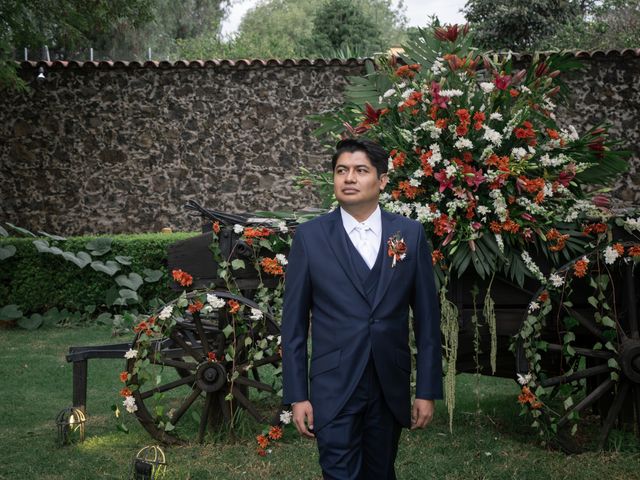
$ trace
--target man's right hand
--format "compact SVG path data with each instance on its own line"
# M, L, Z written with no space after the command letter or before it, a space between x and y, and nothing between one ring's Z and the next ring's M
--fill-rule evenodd
M312 433L313 427L313 408L310 402L308 400L295 403L292 407L293 415L293 421L299 433L308 438L313 438L316 436Z

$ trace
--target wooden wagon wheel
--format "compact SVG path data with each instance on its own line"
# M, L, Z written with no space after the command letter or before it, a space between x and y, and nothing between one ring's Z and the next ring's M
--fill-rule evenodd
M636 439L640 441L640 270L630 258L622 258L609 265L602 261L600 251L589 254L588 270L583 278L572 278L570 301L564 302L561 295L551 295L551 310L537 340L540 346L539 350L542 373L535 382L549 391L549 399L563 400L568 392L577 399L562 406L557 421L556 440L561 448L571 453L593 448L603 449L614 426L635 432ZM518 372L526 374L530 367L522 342L517 343ZM595 286L594 282L605 277L608 287L606 297L599 300L589 294ZM559 269L557 273L567 278L572 274L577 258ZM570 435L568 429L576 419L580 422L579 435ZM605 319L602 315L602 301L610 306L611 315ZM575 339L567 343L562 339L569 331L573 331ZM541 288L531 300L537 302L546 289ZM632 244L622 244L626 248Z
M154 438L165 444L182 444L195 437L202 444L208 431L216 429L223 423L231 423L239 406L259 423L277 423L280 411L274 374L279 367L281 359L278 345L280 329L269 312L262 312L261 319L251 318L252 310L260 307L252 300L224 291L195 291L187 293L185 298L175 300L166 305L171 307L196 301L211 294L225 302L236 301L240 311L232 316L227 306L217 309L206 308L192 313L185 309L172 317L172 326L150 336L140 330L131 345L138 352L137 358L128 360L127 367L137 408L135 414L142 425ZM234 324L245 324L244 331L236 336L233 332ZM251 355L250 349L258 345L262 347L259 355ZM150 379L148 370L162 373L160 377Z

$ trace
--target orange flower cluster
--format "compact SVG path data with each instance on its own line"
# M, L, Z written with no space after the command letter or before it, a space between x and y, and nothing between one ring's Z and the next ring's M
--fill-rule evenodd
M273 441L278 440L282 438L283 434L282 428L279 426L271 426L267 434L261 434L255 437L258 444L257 451L258 455L262 456L266 456L268 450L266 450L272 440Z
M628 256L632 257L636 257L640 256L640 245L634 245L630 247L629 247L627 252Z
M187 309L190 313L194 314L200 311L204 306L204 304L200 301L198 300L188 305Z
M589 262L584 259L579 259L581 260L576 261L573 268L574 268L574 276L579 277L577 278L582 278L586 275L587 271L588 263Z
M148 336L152 336L153 332L151 328L155 323L156 318L152 316L147 319L147 321L142 321L137 324L133 329L134 333L136 333L144 331L144 333Z
M126 383L128 379L128 372L126 371L122 371L119 376L121 382Z
M402 77L411 79L414 78L417 73L421 68L421 64L411 64L409 65L404 65L399 67L395 72L398 77Z
M498 157L496 154L491 154L485 162L487 166L493 166L497 168L501 173L497 176L495 180L490 183L489 189L494 190L499 188L505 183L508 178L510 173L509 162L509 157L507 156Z
M184 287L192 285L193 281L193 277L189 274L179 269L172 271L172 275L174 280L180 285Z
M617 252L619 256L623 256L624 254L624 247L623 245L619 243L616 243L612 245L612 248Z
M474 130L478 130L482 129L483 123L485 121L486 117L484 112L477 112L473 114L474 126Z
M465 136L468 132L468 128L471 120L470 114L467 109L458 109L455 113L459 120L459 124L456 128L456 134L461 137Z
M424 189L417 187L412 186L408 180L406 181L401 181L398 185L400 190L404 195L408 199L415 199L417 195L418 195L424 192Z
M518 402L522 405L529 404L533 409L537 409L541 408L543 404L539 401L537 399L535 395L527 386L523 386L521 394L518 397Z
M516 138L526 140L528 145L533 146L537 145L536 134L534 130L533 125L528 121L524 121L521 126L515 129L514 131Z
M282 266L276 258L265 257L261 260L260 264L265 273L273 275L284 275L284 271Z
M127 387L123 387L119 392L122 397L125 397L132 396L132 391Z
M227 303L230 308L229 311L231 314L235 314L239 311L240 307L240 304L235 300L232 299L227 301Z
M246 227L243 232L243 235L247 244L251 246L253 243L253 239L258 238L262 238L269 237L273 232L272 230L266 227L260 227L256 228L250 227Z
M556 140L560 138L559 134L555 129L547 128L546 131L549 137L552 139Z
M269 444L269 440L267 436L263 434L261 434L257 436L256 439L260 448L265 449Z
M454 230L455 226L455 221L451 219L445 214L441 214L441 216L434 220L434 233L439 236L443 236L448 233L450 233Z
M583 227L583 234L586 235L597 234L601 234L606 232L608 228L606 224L602 223L592 223L594 224L590 224Z
M406 158L406 154L403 152L399 152L395 149L390 152L390 154L392 158L392 163L394 168L399 168L403 166L405 162Z
M546 235L547 241L556 241L555 245L550 245L549 248L550 251L559 251L565 248L566 241L570 238L570 234L561 234L557 229L553 228L548 231Z
M398 107L398 111L403 112L405 109L412 108L411 113L414 115L420 111L414 108L418 103L422 101L423 94L419 91L413 91L403 104Z
M493 233L498 234L503 231L514 234L518 233L520 229L520 225L511 219L507 219L505 222L501 223L497 221L491 221L489 228Z
M277 440L281 438L282 438L283 434L282 428L278 426L272 426L269 431L268 435L271 440Z
M215 362L217 361L217 357L215 352L211 352L210 350L207 355L209 363L210 362Z
M547 290L544 290L538 297L538 301L543 303L547 301L549 298L549 294Z
M432 264L435 265L444 259L444 255L443 254L439 249L435 249L432 253Z
M420 156L421 166L424 173L426 177L429 177L433 175L433 167L429 164L428 160L432 157L433 153L430 149L426 152L421 154Z
M214 232L216 235L219 234L220 230L220 225L218 221L215 221L213 224L212 228Z

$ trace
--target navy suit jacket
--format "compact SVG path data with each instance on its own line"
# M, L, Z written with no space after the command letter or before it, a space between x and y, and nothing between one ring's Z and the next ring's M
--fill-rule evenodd
M346 242L350 241L344 231L340 211L336 210L298 226L289 255L286 275L282 327L283 369L283 404L310 400L313 407L315 429L319 430L338 414L354 390L370 357L372 357L386 403L400 424L408 428L411 422L410 387L411 359L409 345L409 306L413 313L417 355L416 397L424 399L442 399L442 381L440 315L433 274L431 256L422 224L408 218L382 211L382 233L383 263L374 301L369 302L355 268ZM407 249L405 258L392 267L392 258L387 255L387 240L397 232L404 239ZM307 341L311 322L312 355L309 372Z

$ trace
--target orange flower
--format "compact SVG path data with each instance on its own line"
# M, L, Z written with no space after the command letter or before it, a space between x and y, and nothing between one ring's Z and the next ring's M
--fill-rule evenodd
M219 234L220 230L220 225L218 221L215 221L213 224L213 230L216 235Z
M619 256L623 256L624 254L624 247L623 245L619 243L616 243L612 245L612 248L617 252Z
M511 97L517 97L520 93L519 91L513 88L509 90L509 92Z
M407 199L415 199L417 195L421 194L424 190L423 188L411 186L410 181L401 181L398 185L400 189L404 194Z
M268 436L271 440L277 440L281 438L282 438L283 434L282 428L278 426L272 426L269 431Z
M442 252L438 249L434 249L432 253L432 264L435 265L444 259L444 256Z
M547 232L546 237L548 241L556 241L556 243L549 246L549 251L560 251L565 247L566 241L570 238L570 234L561 234L557 229L553 228Z
M540 295L539 294L538 301L542 302L546 302L548 300L549 296L549 295L548 291L544 290Z
M546 129L548 136L552 139L559 139L559 134L556 130L549 128Z
M583 231L584 235L589 235L593 233L600 234L604 233L606 232L608 228L606 224L602 223L593 223L595 224L591 224L584 226Z
M264 257L260 263L265 273L273 275L283 275L284 273L282 266L276 258L272 258Z
M120 394L123 398L124 397L132 396L132 391L127 387L125 387L120 390Z
M491 221L490 225L490 229L493 233L498 234L502 231L502 225L497 221Z
M402 152L399 152L393 157L392 162L394 168L398 168L403 166L405 162L406 156L406 154Z
M640 245L634 245L628 248L628 256L633 257L635 257L640 256Z
M239 310L240 308L240 304L235 300L232 299L227 302L230 308L229 312L232 314L236 314Z
M518 224L514 221L510 219L507 219L502 225L502 230L503 230L510 233L517 233L520 229L520 225Z
M208 355L208 359L210 362L214 362L217 361L217 357L215 352L208 352L207 357Z
M193 314L200 311L204 306L204 304L200 301L199 300L189 305L187 309L189 312Z
M180 285L186 287L186 286L190 286L193 282L193 277L189 274L179 269L172 271L172 275L175 281Z
M588 260L587 260L583 258L575 262L574 267L574 276L581 278L585 276L587 272Z
M128 379L128 372L126 371L122 371L119 376L121 382L122 382L126 383Z
M269 440L266 435L261 434L257 436L256 439L260 448L265 449L269 444Z
M245 239L249 239L266 237L270 236L273 232L271 229L264 227L252 228L254 227L246 227L243 232Z

